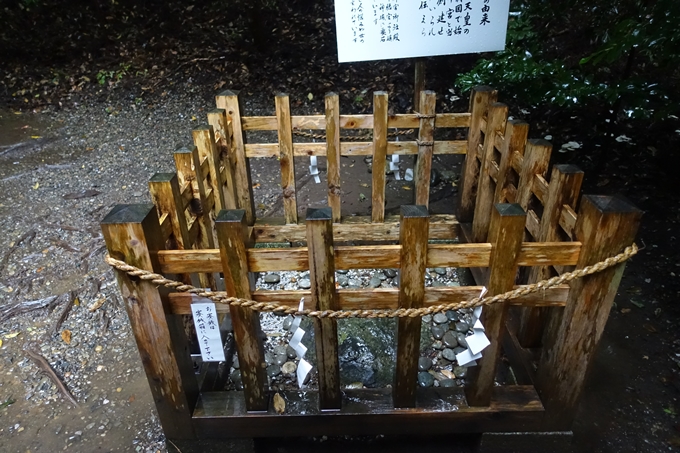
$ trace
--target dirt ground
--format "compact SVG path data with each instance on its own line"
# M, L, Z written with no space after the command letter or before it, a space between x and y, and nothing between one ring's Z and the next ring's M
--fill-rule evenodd
M409 61L338 65L329 49L335 37L321 34L330 22L321 20L278 31L290 45L275 48L265 59L254 55L253 47L229 36L224 54L210 53L210 69L196 50L201 42L151 40L148 47L139 45L149 30L140 29L134 39L117 41L115 53L109 46L61 65L76 72L75 79L60 75L60 84L44 84L40 73L18 66L2 74L0 114L0 298L0 452L76 451L167 451L114 276L102 260L104 249L98 223L116 203L149 203L147 181L155 172L172 171L172 151L191 140L191 129L203 122L218 89L242 89L244 115L274 114L273 94L278 90L291 93L293 115L323 112L323 95L331 89L340 93L342 113L371 112L371 91L385 88L397 114L411 109L412 71ZM553 163L574 163L586 171L584 193L621 194L645 211L638 243L645 248L627 265L574 426L574 449L579 452L656 452L680 450L680 347L679 330L680 261L678 235L680 193L676 190L674 172L680 162L680 121L676 118L642 124L625 121L607 123L595 112L574 116L549 107L522 112L512 106L511 114L529 120L531 138L553 137ZM433 438L394 441L361 438L291 442L279 439L258 443L257 451L409 451L452 447L457 439ZM466 95L454 91L452 74L469 59L444 57L428 60L428 86L438 93L437 111L465 111ZM252 162L258 215L279 210L276 162L265 160ZM367 214L369 207L361 196L371 178L363 159L343 159L349 180L343 213ZM124 51L142 75L127 70L120 81L108 80L101 85L84 81L98 58L109 61ZM308 176L307 161L296 161L300 208L321 206L325 197ZM433 212L454 212L455 190L443 181L433 189ZM31 357L42 355L78 401L78 407L68 402ZM391 181L387 193L388 212L410 198L409 184ZM440 171L459 171L457 159L437 159L434 166ZM567 152L561 147L572 140L581 146ZM511 104L510 96L501 92L499 99ZM301 37L316 33L308 43ZM298 55L313 55L308 62ZM200 15L200 6L190 13Z

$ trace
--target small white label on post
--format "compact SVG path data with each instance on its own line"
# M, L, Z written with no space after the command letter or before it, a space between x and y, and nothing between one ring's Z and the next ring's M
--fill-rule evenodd
M220 334L219 325L216 313L215 304L211 302L200 302L191 304L192 313L202 357L204 362L217 362L225 360L222 341Z

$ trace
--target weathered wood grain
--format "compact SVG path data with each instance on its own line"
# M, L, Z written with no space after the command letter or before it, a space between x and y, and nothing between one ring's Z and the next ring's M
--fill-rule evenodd
M466 128L470 126L471 113L467 112L461 113L440 113L436 115L435 124L436 128ZM251 130L277 130L276 116L254 116L252 117L242 117L242 126L244 131ZM310 115L306 116L292 116L292 124L294 129L324 130L326 126L326 119L324 115ZM373 129L373 115L358 115L340 115L340 129ZM416 114L393 114L388 117L388 128L418 128L420 120Z
M411 205L402 205L401 210L401 219L400 240L401 248L400 261L399 308L417 308L423 306L425 294L425 276L428 238L424 232L428 230L429 215L425 206ZM394 389L393 394L393 403L395 408L411 408L416 406L416 394L421 322L421 317L415 318L399 318L397 324L397 352Z
M528 141L524 155L521 170L519 174L519 180L515 200L524 210L528 209L531 196L533 192L534 181L537 175L545 178L548 168L552 147L551 143L542 139L532 139Z
M499 150L501 155L499 164L498 175L496 179L496 186L493 201L495 203L503 203L508 202L506 194L506 188L508 184L517 184L517 181L512 178L512 167L511 163L514 153L523 154L526 146L529 128L528 123L520 120L508 120L506 126L505 134L502 146Z
M207 113L208 122L213 128L215 136L215 144L219 157L219 172L221 173L223 185L222 190L225 201L224 209L237 209L237 198L235 184L233 154L231 151L231 139L228 126L226 112L224 109L215 109Z
M419 136L418 156L414 173L415 193L415 204L429 207L429 200L432 160L434 145L434 118L427 118L426 116L435 115L436 94L432 91L423 91L420 96L419 113L424 116L420 121Z
M295 174L295 168L294 161L291 118L289 100L288 94L278 94L275 99L278 130L279 159L281 171L281 185L283 201L284 217L287 224L296 224L298 220L297 209Z
M341 156L372 156L373 150L373 142L340 142L340 152ZM276 157L278 154L278 144L274 143L265 143L261 144L245 144L246 157L250 158L269 157ZM293 143L293 152L294 156L308 157L311 156L326 156L327 151L327 147L326 143ZM467 151L467 145L465 141L459 140L451 141L439 141L435 143L433 150L433 154L437 155L452 154L465 154ZM409 155L418 155L418 145L416 141L388 141L386 151L387 154Z
M217 149L215 135L212 127L208 125L193 129L192 134L195 145L198 151L198 155L201 162L207 161L209 170L202 175L206 178L207 185L212 189L214 200L213 212L215 216L221 209L226 209L226 204L225 195L223 189L224 183L220 169L220 164L219 153Z
M326 129L327 159L327 171L328 201L333 213L333 222L340 222L341 218L341 195L342 191L341 187L340 168L340 131L339 96L335 93L328 93L325 98Z
M385 202L385 171L387 148L387 129L388 107L388 96L386 92L379 91L374 93L373 100L373 114L374 120L373 139L372 162L372 201L371 210L372 222L381 224L384 220Z

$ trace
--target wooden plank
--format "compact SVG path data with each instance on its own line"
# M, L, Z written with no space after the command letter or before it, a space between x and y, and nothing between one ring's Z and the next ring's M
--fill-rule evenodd
M436 94L432 91L423 91L420 98L419 113L423 116L420 120L419 135L418 156L414 173L415 195L415 204L429 207L429 200L432 160L434 144L434 118L427 118L435 114Z
M560 231L559 220L563 205L575 206L579 196L584 175L583 171L572 165L555 165L552 170L548 194L546 198L538 232L533 234L537 242L560 241ZM520 316L518 336L522 345L526 347L538 347L541 342L544 324L547 316L560 316L562 313L549 313L545 310L527 308L523 310ZM550 266L531 267L527 281L529 283L535 283L551 277L552 273Z
M400 261L399 308L418 308L423 306L425 293L425 276L428 239L424 232L428 230L429 215L425 206L419 205L401 205L401 218L400 241L401 246ZM420 339L421 317L414 318L399 318L397 322L397 351L393 403L395 408L415 408Z
M569 206L564 205L561 209L559 223L563 230L569 238L574 239L574 230L577 219L577 215L575 211Z
M468 111L462 113L441 113L436 115L435 124L436 128L469 128L471 115ZM252 117L241 117L243 130L277 130L277 121L275 116L256 116ZM311 115L307 116L292 116L292 125L294 129L324 130L326 126L326 119L324 115ZM373 129L373 115L340 115L340 129ZM393 114L388 117L388 128L418 128L420 120L416 114Z
M515 201L524 209L528 209L529 202L531 197L535 179L537 174L545 178L549 163L552 147L551 143L542 139L530 139L527 144L521 168Z
M192 134L195 146L198 150L198 154L201 162L207 162L208 170L203 172L206 178L208 186L212 189L215 201L213 209L215 215L222 209L226 209L226 203L224 191L222 190L224 183L220 169L220 165L219 154L217 148L215 135L212 127L208 125L193 129Z
M182 203L177 174L173 173L155 173L149 181L149 187L151 198L158 211L159 217L166 213L170 221L175 240L179 249L184 249L191 246L189 238L186 216L184 209L181 209Z
M238 354L245 397L245 406L248 411L266 411L268 404L266 367L261 328L257 312L245 307L230 306L230 311ZM248 271L246 247L248 243L248 230L245 210L223 210L217 215L216 224L226 291L229 296L244 298L250 298L253 287L253 276Z
M293 151L292 130L289 99L288 95L284 94L278 94L275 99L278 130L279 159L281 171L281 187L283 194L283 202L284 216L287 224L296 224L298 220L296 196L295 169Z
M398 309L399 288L345 289L337 289L339 309L344 310L369 309ZM460 302L478 297L482 288L481 286L469 286L465 287L426 287L423 306L430 306ZM547 290L522 296L508 302L513 306L563 307L567 300L569 289L568 285L561 285ZM311 297L311 291L299 290L257 290L252 293L252 299L258 302L276 303L297 309L300 299ZM172 314L191 314L190 306L192 302L204 302L209 300L189 293L171 293L169 297ZM228 313L229 309L227 305L216 303L217 313Z
M388 96L386 92L380 91L374 93L373 100L373 113L374 119L372 161L372 201L371 210L372 222L381 224L384 220L385 200L385 171L387 147L387 128L388 106Z
M474 88L471 94L470 103L470 109L471 115L467 146L467 154L461 172L458 209L458 217L461 222L467 223L472 221L475 207L477 184L479 174L478 149L482 139L482 135L481 122L490 104L496 102L497 96L497 91L490 87L486 86L480 86Z
M233 153L231 153L231 144L229 130L226 113L225 109L215 109L207 113L208 118L208 122L213 128L215 136L215 143L219 156L219 170L222 175L222 181L224 184L222 190L225 201L225 209L236 209L237 198L235 186L234 168L233 161Z
M421 105L422 93L425 89L426 83L425 84L426 72L426 62L424 58L416 58L414 64L414 99L413 103L414 109L417 108Z
M546 331L544 347L537 372L536 383L547 411L545 426L554 429L570 428L575 415L588 372L591 366L624 270L625 262L597 273L571 282L571 291L559 325L549 325L548 329L554 329L554 333ZM596 263L619 252L633 242L643 213L628 202L618 198L602 196L584 196L581 202L574 234L583 244L577 268L582 268Z
M337 310L339 306L335 286L335 271L333 251L333 243L332 212L331 208L314 209L310 207L307 211L307 230L308 254L311 288L311 304L310 308L318 310ZM313 322L315 330L316 355L319 384L319 409L324 410L340 410L341 400L338 353L337 320L328 318L314 318Z
M489 279L487 287L489 296L506 292L513 288L518 267L518 259L523 236L525 221L525 211L517 204L496 204L493 209L489 232L489 239L494 247L489 266ZM472 406L484 406L489 405L496 375L497 366L508 304L504 303L497 303L484 307L482 315L482 322L491 343L484 351L478 365L469 369L466 388L467 402Z
M339 96L335 93L328 93L325 98L326 123L327 167L328 203L332 210L334 222L340 222L341 218L341 196L340 159L340 149Z
M164 300L169 292L164 288L159 288L153 283L128 276L125 272L114 270L147 378L161 425L169 438L180 439L191 439L195 437L191 417L198 395L198 385L195 377L181 318L171 314ZM154 272L160 271L155 252L165 247L160 234L159 221L154 204L140 205L118 205L111 210L101 223L102 232L110 255L138 268Z
M527 142L529 127L528 123L520 120L508 120L506 125L505 136L502 148L499 149L501 156L499 164L498 176L496 182L496 187L493 200L494 203L500 203L509 202L505 196L506 192L505 190L508 183L516 182L509 179L512 168L511 164L512 156L516 153L523 153Z
M538 216L534 210L528 210L527 212L526 229L531 237L532 238L537 238L539 234L540 226L540 220Z
M216 96L217 107L226 110L227 117L231 124L232 134L232 150L236 191L237 197L237 207L246 211L246 218L249 225L253 225L255 218L254 197L252 191L252 187L250 165L246 155L245 144L245 138L241 123L239 91L226 90Z
M489 106L488 120L481 158L480 170L477 185L477 191L474 212L474 217L472 221L472 234L473 242L486 242L488 233L491 215L493 209L494 185L489 175L491 163L494 158L495 144L492 138L497 133L505 134L505 124L507 120L508 110L508 106L501 103L494 103Z
M340 142L341 156L372 156L373 142ZM262 144L249 144L245 145L246 157L250 158L269 157L274 157L278 156L278 144L274 143L266 143ZM453 141L439 141L435 143L433 151L434 155L457 154L464 154L468 151L466 141L458 140ZM294 156L308 157L311 156L326 156L326 143L293 143ZM392 141L387 143L387 154L410 155L418 155L418 145L416 141Z
M345 389L341 411L325 412L318 409L318 392L282 391L281 396L287 402L284 421L271 404L266 414L247 414L240 402L242 398L239 392L210 392L202 395L195 413L194 425L199 436L211 438L248 437L314 436L331 435L374 435L378 432L387 435L409 435L496 432L525 432L539 428L544 412L539 398L532 386L504 386L493 389L492 405L485 408L465 406L462 389L440 388L417 389L417 409L393 409L390 389Z
M545 204L547 197L549 188L548 187L548 183L542 175L535 175L532 188L532 191L538 200L543 204Z

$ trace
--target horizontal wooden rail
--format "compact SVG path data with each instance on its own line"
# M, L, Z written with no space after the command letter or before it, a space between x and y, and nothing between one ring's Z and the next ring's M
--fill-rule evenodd
M381 245L377 246L334 246L334 256L336 269L386 268L400 268L399 255L402 245ZM488 267L493 247L488 243L472 243L470 244L429 244L427 255L427 267ZM294 248L251 248L247 250L248 266L250 272L287 271L303 271L309 268L306 246ZM221 264L219 250L167 250L157 252L162 273L221 272ZM522 244L519 259L519 266L573 265L577 262L581 246L580 242L560 242L544 243L526 242Z
M435 127L440 128L465 128L470 126L470 113L452 113L436 114ZM269 130L273 131L277 130L276 116L254 116L241 118L243 130L257 130L264 131ZM306 116L291 116L293 128L311 130L326 130L326 119L324 115L308 115ZM373 129L373 115L340 115L340 129ZM419 128L420 120L416 114L397 114L388 116L388 128Z
M337 290L340 309L344 310L367 309L398 309L399 288L366 288L364 289L341 289ZM469 286L467 287L426 287L425 292L424 306L431 306L465 301L479 296L482 286ZM554 306L564 306L568 297L569 285L561 285L539 292L519 297L508 302L512 305L541 307ZM301 297L311 298L311 290L282 290L278 291L264 290L257 290L252 293L252 299L259 302L276 303L290 307L298 307ZM190 304L197 302L206 302L210 300L188 293L170 293L169 297L172 314L191 314ZM229 307L223 304L216 304L216 310L220 313L228 313Z
M279 155L279 143L259 143L257 144L245 144L246 157L252 158L275 157ZM372 156L373 142L340 142L340 154L343 156ZM467 151L467 142L463 140L456 140L452 141L435 141L433 153L439 155L448 154L465 154ZM294 156L325 156L327 147L326 142L320 142L316 143L293 143L293 152ZM414 155L418 154L418 145L416 141L391 141L387 143L387 154L408 155Z

